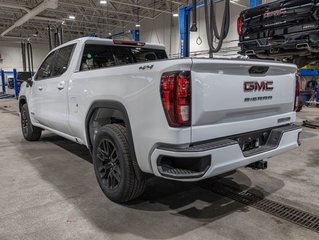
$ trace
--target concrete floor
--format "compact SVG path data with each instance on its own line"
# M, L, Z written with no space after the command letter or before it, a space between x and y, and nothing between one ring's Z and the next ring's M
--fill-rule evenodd
M304 228L214 193L208 184L187 184L168 181L154 178L149 180L146 192L141 198L128 205L120 205L110 202L103 194L99 188L95 178L89 153L85 148L49 133L45 132L41 141L32 143L23 140L20 129L16 100L0 100L0 240L29 239L35 240L58 239L167 239L232 239L241 240L319 239L319 234ZM267 198L319 215L319 130L305 129L302 136L302 146L296 150L269 160L269 168L264 171L255 171L248 169L239 169L236 174L226 177L222 181L242 189L249 189ZM307 108L297 116L299 122L303 119L319 119L319 109Z

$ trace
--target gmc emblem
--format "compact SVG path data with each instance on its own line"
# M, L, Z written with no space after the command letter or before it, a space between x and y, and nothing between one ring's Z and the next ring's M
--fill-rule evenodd
M267 18L275 16L280 16L286 13L286 8L284 8L282 9L273 11L264 13L263 15L264 19Z
M272 91L274 89L273 86L273 81L267 81L257 82L253 81L251 82L244 82L244 91L247 92L268 91Z

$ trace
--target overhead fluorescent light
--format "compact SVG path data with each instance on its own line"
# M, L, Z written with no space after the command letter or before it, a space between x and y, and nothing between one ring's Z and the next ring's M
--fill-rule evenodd
M134 26L138 27L141 27L141 25L139 23Z
M173 17L179 17L179 14L177 13L173 13Z
M74 20L75 18L75 16L74 15L70 15L69 18L69 19Z
M107 1L105 0L100 0L100 4L107 4Z

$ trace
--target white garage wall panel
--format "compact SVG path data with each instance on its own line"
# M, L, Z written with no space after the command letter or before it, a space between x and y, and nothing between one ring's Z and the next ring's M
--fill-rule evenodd
M175 55L180 53L180 39L179 22L179 18L171 18L171 14L162 14L153 22L148 20L142 21L141 26L141 41L159 43L164 44L167 48L167 53L170 54ZM207 42L206 31L205 19L204 14L204 7L198 7L198 32L194 33L191 33L191 52L200 51L204 51L209 49ZM236 47L238 43L237 24L237 19L240 12L245 8L232 4L231 5L231 12L230 27L229 34L226 40L223 48ZM219 27L222 20L222 14L225 6L221 3L217 3L217 23ZM196 39L200 36L203 41L201 45L196 45ZM170 36L170 32L172 32L171 39ZM170 25L172 20L172 26Z
M15 68L19 71L23 71L22 56L21 46L19 42L15 40L12 42L4 41L0 41L0 51L1 57L3 60L0 64L0 69L2 69L6 71L12 71L14 67ZM32 45L33 49L33 53L34 69L36 71L43 60L47 54L49 50L46 44L34 44Z

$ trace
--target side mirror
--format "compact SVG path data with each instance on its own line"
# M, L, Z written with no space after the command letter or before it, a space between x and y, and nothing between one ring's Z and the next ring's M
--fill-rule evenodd
M27 84L27 87L30 87L28 86L32 87L33 83L32 78L28 78L30 79L26 80Z

